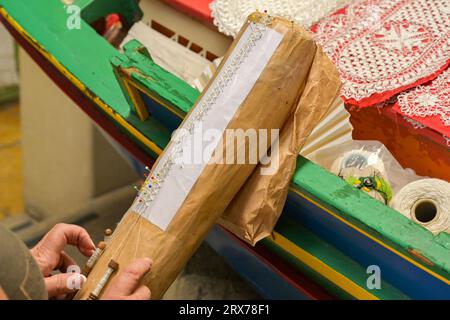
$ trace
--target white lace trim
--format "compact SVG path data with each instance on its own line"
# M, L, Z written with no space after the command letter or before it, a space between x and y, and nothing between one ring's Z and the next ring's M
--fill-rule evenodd
M157 221L150 218L152 205L157 198L165 183L174 167L183 168L183 154L193 137L194 131L209 113L217 109L217 102L222 98L230 84L236 81L236 76L241 67L247 63L249 55L253 53L261 42L268 29L267 26L273 20L269 17L264 17L259 23L252 22L249 26L248 37L241 39L242 45L237 47L234 55L232 55L216 78L212 85L192 111L181 128L185 130L180 130L173 136L169 145L153 169L140 189L132 208L137 213L147 218L162 229L165 230L172 217L168 218L165 216ZM183 188L188 188L184 184ZM277 44L274 49L279 45Z
M450 147L450 137L444 136L443 136L446 141L448 147Z
M355 0L261 0L214 0L210 5L212 12L212 16L214 19L214 24L218 27L219 31L229 36L235 37L236 36L250 14L256 11L265 12L273 16L279 16L294 21L303 27L307 28L318 21L325 16L346 5Z
M380 94L410 85L439 71L450 59L450 0L366 0L349 5L343 13L330 16L319 23L315 30L317 41L321 43L329 56L337 66L340 72L343 83L342 95L347 99L354 99L358 101L369 97L374 94Z
M412 90L399 95L398 102L401 112L408 116L421 117L421 118L438 116L445 126L450 126L450 69L448 69L437 78L428 86L420 86Z
M406 116L402 116L405 121L412 125L413 128L417 130L418 129L423 129L428 128L423 124Z

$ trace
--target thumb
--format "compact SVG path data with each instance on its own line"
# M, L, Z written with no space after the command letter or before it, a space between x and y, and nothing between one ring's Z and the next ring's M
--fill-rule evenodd
M81 274L67 273L61 273L48 277L44 278L49 298L50 297L54 297L62 295L73 292L79 290L86 280L85 276Z

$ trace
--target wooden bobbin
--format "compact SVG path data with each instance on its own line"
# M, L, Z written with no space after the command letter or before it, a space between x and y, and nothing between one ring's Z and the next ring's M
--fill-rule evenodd
M115 260L111 259L108 265L108 269L107 269L95 288L89 295L88 299L86 300L98 300L101 293L113 274L115 272L119 269L119 265Z
M103 241L100 241L97 246L93 254L88 260L85 265L81 273L87 277L95 265L95 264L98 260L105 249L107 244Z
M106 244L104 241L100 241L97 245L97 246L94 252L88 260L83 268L81 272L81 274L87 277L91 271L105 249L106 248ZM72 300L75 296L77 294L78 290L75 291L67 295L67 300Z

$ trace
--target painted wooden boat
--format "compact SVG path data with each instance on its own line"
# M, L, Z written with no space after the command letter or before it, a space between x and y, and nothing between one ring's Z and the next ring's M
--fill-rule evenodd
M348 185L330 173L299 156L297 171L292 181L291 191L283 214L272 236L252 248L219 226L208 236L208 242L266 298L306 298L321 299L334 297L364 299L450 299L450 235L443 233L436 236L387 207ZM130 25L141 18L141 12L133 0L106 1L102 0L80 0L72 2L81 9L82 20L79 29L68 30L67 25L68 14L62 2L51 0L0 0L1 20L19 43L60 87L97 123L136 158L145 164L151 164L169 141L170 133L178 124L199 94L183 81L160 68L141 52L134 50L122 55L91 28L90 23L110 13L120 13L125 23ZM374 265L381 267L382 289L369 289L367 268ZM138 108L149 110L151 116L142 121L139 117ZM149 81L149 74L158 74L158 81ZM125 66L134 71L124 73ZM130 85L123 86L124 81Z

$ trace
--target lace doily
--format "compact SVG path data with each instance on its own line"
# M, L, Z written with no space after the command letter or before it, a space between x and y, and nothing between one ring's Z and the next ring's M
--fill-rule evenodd
M313 27L312 31L316 33L316 40L322 45L329 56L339 69L343 84L342 95L346 102L363 107L379 103L401 92L434 79L443 71L450 62L450 0L365 0L350 5L325 19Z
M398 96L398 101L394 108L397 112L410 118L447 136L450 136L450 69L447 69L428 85L415 88Z
M212 12L212 16L214 19L214 24L218 27L219 31L229 36L235 37L250 14L256 11L264 12L265 10L270 15L283 17L290 20L294 21L303 27L308 28L315 23L330 13L354 1L355 0L262 0L214 0L210 5Z

